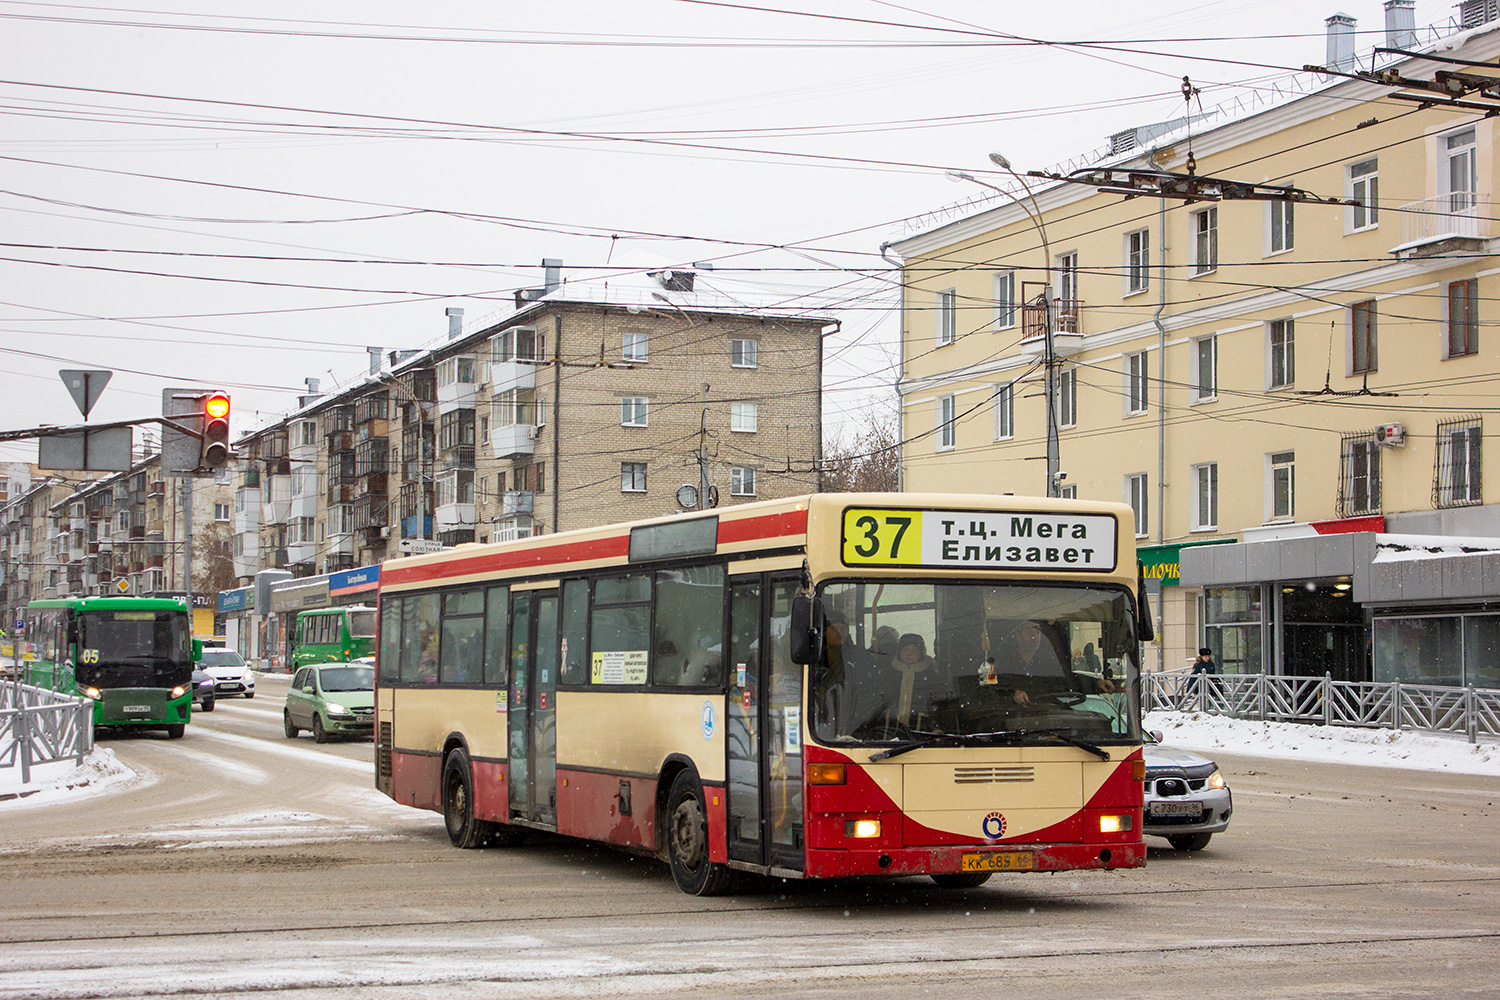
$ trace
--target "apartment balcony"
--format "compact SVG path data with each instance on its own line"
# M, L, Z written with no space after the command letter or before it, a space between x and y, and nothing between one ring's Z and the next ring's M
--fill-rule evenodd
M491 391L494 396L510 390L531 390L535 388L537 365L513 360L512 361L492 362L490 370Z
M1478 249L1491 235L1490 217L1494 214L1485 193L1457 192L1403 205L1399 210L1401 221L1401 244L1390 252L1410 256L1431 256L1456 248Z
M255 554L236 556L232 557L234 572L237 577L251 577L261 569Z
M316 517L319 511L321 498L320 494L312 494L295 497L291 500L289 514L291 518Z
M144 540L146 535L145 525L132 525L129 530L129 539L133 541L138 540Z
M327 454L331 456L353 450L355 442L355 435L351 428L332 431L325 435L326 449Z
M331 573L349 570L357 568L357 560L353 552L329 552L325 562L325 572Z
M439 505L434 512L435 529L439 533L473 527L475 523L475 505L471 503L450 503Z
M491 536L492 541L499 542L515 541L533 536L533 524L531 516L527 515L506 520L497 524Z
M371 497L378 497L383 498L388 496L388 474L382 471L378 473L372 473L361 477L354 490L354 498L357 502L360 498Z
M1055 356L1069 356L1082 350L1083 333L1081 326L1082 301L1075 299L1052 299L1051 303L1053 352ZM1045 353L1048 305L1040 301L1022 303L1020 308L1022 331L1020 353L1040 356Z
M241 476L240 484L241 488L259 489L260 483L260 470L256 467L252 466L244 471Z
M447 385L439 386L436 391L439 413L446 413L456 409L473 408L477 402L478 388L477 382L455 382Z
M330 558L330 564L334 556L347 556L352 559L357 551L356 539L353 532L330 536L325 539L324 550ZM334 568L330 565L330 571Z
M491 428L490 441L495 459L506 459L533 454L535 449L535 441L538 429L533 424L512 424Z
M528 515L532 514L534 509L534 493L530 491L507 491L501 495L501 515L508 517L523 514Z
M290 564L288 550L284 548L271 550L267 555L270 568L281 569L286 569Z
M318 547L315 543L308 542L289 545L286 550L289 564L299 566L314 564L316 559Z
M243 534L258 531L260 524L260 512L258 504L254 509L247 509L234 514L233 524L233 534Z
M476 449L472 444L449 449L444 449L441 455L439 471L449 472L454 471L471 471L475 469Z

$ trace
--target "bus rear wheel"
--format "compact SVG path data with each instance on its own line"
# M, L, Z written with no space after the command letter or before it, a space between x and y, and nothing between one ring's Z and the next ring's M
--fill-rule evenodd
M728 866L710 861L706 814L702 789L696 777L685 769L677 775L671 787L666 814L666 833L668 858L674 880L681 891L694 896L722 895L731 888L734 874Z
M963 873L933 874L929 876L938 887L949 889L958 889L973 888L983 885L991 878L991 873L986 872L978 873Z
M443 768L442 801L445 824L451 843L462 850L485 847L492 838L494 824L475 818L473 811L474 805L472 771L466 751L460 748L451 752Z
M186 724L173 724L166 727L167 734L170 739L181 739L185 734Z

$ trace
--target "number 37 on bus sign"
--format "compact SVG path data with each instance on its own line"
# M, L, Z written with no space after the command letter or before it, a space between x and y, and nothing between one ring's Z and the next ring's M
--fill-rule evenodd
M844 511L842 527L842 558L845 565L882 565L951 568L1056 570L1110 573L1115 567L1117 523L1112 515L1022 511L914 510L849 508Z

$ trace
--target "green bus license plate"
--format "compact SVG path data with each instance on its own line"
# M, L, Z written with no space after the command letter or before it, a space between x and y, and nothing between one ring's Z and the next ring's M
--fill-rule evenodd
M1201 803L1191 802L1152 802L1148 808L1148 814L1154 816L1201 816L1203 809Z
M1022 871L1034 870L1035 861L1033 853L1028 851L1011 852L967 853L962 856L962 872Z
M146 714L151 712L150 706L138 705L125 705L122 710L125 713L131 713Z

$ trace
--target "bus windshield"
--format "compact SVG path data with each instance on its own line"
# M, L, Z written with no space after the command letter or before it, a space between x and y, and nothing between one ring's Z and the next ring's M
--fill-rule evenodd
M1073 586L856 581L827 584L821 592L827 620L823 659L812 668L809 698L815 738L827 745L901 742L918 733L1024 739L1041 731L1102 743L1140 742L1138 649L1131 596L1124 590Z
M101 688L120 687L169 687L187 683L192 672L189 623L185 612L170 610L85 610L80 615L79 649L76 676L79 682Z
M374 637L376 633L376 614L374 610L359 610L348 612L348 629L351 637Z

